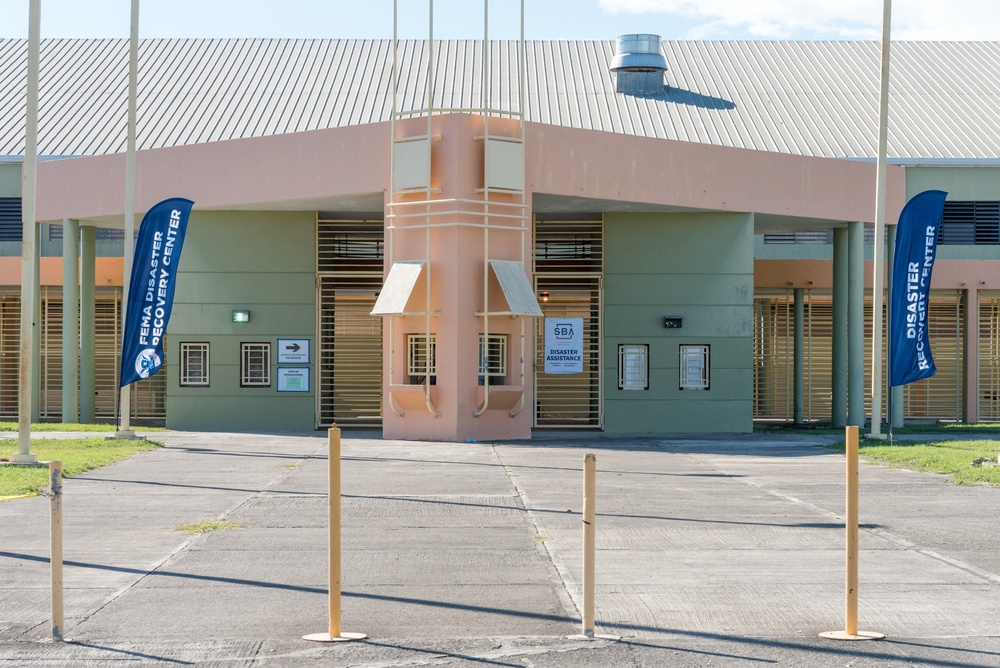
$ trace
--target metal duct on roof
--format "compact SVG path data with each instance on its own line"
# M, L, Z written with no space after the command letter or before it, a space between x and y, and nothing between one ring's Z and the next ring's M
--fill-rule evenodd
M616 74L616 92L636 95L652 95L661 93L663 88L663 73L667 70L666 60L660 49L660 36L652 34L628 34L617 37L616 52L609 69Z

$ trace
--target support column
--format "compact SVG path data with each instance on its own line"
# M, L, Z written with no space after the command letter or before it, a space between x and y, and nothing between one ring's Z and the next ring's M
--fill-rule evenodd
M95 297L96 269L96 228L92 226L82 226L81 232L80 311L80 423L91 423L95 422L95 407L96 389L95 370L96 312Z
M978 384L979 358L979 323L978 286L973 286L962 291L962 298L964 306L963 375L965 381L964 404L964 418L967 423L978 423L978 399L979 395Z
M41 337L42 322L41 315L41 298L40 271L41 245L39 232L41 228L36 223L36 242L34 246L33 289L33 298L31 306L31 321L33 325L32 329L31 350L32 359L31 364L31 409L30 413L32 423L40 422L42 396L41 384L42 372Z
M804 378L804 349L805 345L804 328L804 289L797 287L794 291L794 343L793 356L794 378L794 424L804 424L805 385Z
M62 355L62 423L79 423L79 307L80 296L79 281L79 221L67 219L63 221L63 288Z
M836 228L834 232L833 257L832 376L831 381L832 393L831 416L833 427L843 427L847 426L847 382L848 368L847 364L848 352L847 346L848 318L848 257L849 253L848 232L847 228Z
M848 226L848 364L848 425L861 427L865 425L864 337L864 222L850 222Z
M888 413L890 422L890 428L900 428L904 426L904 386L889 387L888 393L889 399ZM890 297L892 293L892 280L895 257L895 245L897 225L886 225L888 252L888 290ZM887 335L887 340L891 340L891 318L888 318L889 328Z

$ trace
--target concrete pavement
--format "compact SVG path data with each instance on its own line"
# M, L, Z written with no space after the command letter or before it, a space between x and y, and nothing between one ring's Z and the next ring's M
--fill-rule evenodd
M1000 489L955 486L939 476L868 466L861 469L860 629L888 634L883 642L843 643L819 639L817 633L844 628L844 457L822 447L836 437L795 435L599 438L559 434L524 443L434 443L389 441L345 430L343 442L343 630L367 633L369 640L346 644L308 644L300 636L327 630L327 451L325 434L268 435L167 432L150 435L167 446L65 481L66 644L49 643L48 500L40 497L0 503L0 666L675 666L1000 666ZM622 640L575 641L580 619L582 463L585 452L597 453L597 631ZM224 519L241 527L188 537L171 529L205 519Z

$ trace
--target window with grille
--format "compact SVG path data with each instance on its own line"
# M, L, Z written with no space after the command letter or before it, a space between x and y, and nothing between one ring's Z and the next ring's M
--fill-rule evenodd
M648 390L648 373L649 367L648 360L649 346L645 344L619 344L618 349L619 362L618 369L618 390Z
M826 230L802 231L763 234L763 243L768 244L793 245L833 245L833 229ZM863 235L863 244L868 245L874 245L874 227L866 226Z
M493 334L487 335L479 334L479 384L502 385L507 375L508 361L508 336L501 334Z
M1000 202L945 201L944 212L937 243L944 245L1000 245Z
M680 345L680 390L708 390L710 386L710 345Z
M270 372L271 343L241 343L241 362L240 369L241 387L269 387L271 383Z
M409 384L422 384L426 382L431 385L436 384L436 335L416 334L407 334L407 364L409 380Z
M0 197L0 241L11 241L18 242L22 240L22 205L21 198L7 197Z
M95 240L99 242L124 241L124 230L116 228L98 227L95 230ZM63 225L59 224L50 224L48 227L48 237L49 241L62 241L64 237L64 232Z
M180 386L187 387L209 386L209 356L210 348L208 343L185 343L181 342L180 347L181 366L180 371Z

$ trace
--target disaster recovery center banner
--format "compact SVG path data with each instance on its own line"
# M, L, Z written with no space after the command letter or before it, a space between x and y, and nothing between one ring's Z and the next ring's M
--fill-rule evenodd
M935 375L936 369L930 350L928 334L928 310L932 270L935 259L938 234L942 220L946 192L931 190L916 194L905 206L898 221L890 300L890 328L889 357L891 386L904 385Z
M141 222L137 238L129 287L121 359L120 387L151 376L163 365L163 341L173 302L178 263L189 217L193 202L182 198L172 198L158 203L148 211Z

